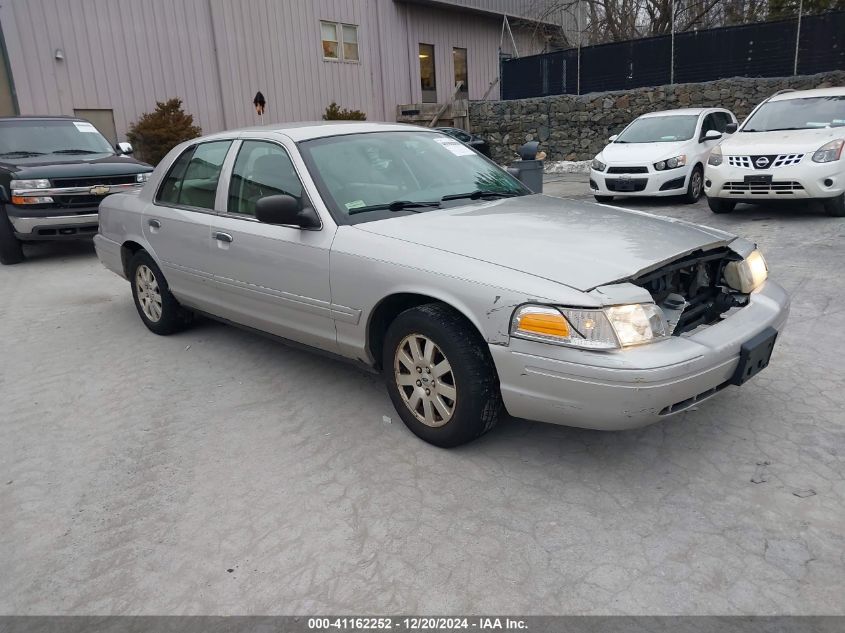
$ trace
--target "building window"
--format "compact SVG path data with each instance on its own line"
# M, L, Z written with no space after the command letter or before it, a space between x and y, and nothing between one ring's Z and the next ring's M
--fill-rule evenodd
M433 102L437 101L436 83L434 49L434 45L419 43L419 56L422 99L424 103Z
M468 90L467 54L467 49L463 48L453 48L453 62L455 83L462 82L460 90L461 95L465 97Z
M324 60L353 61L359 61L357 25L320 21L323 55Z
M342 27L343 51L344 60L351 61L359 61L358 45L357 26L344 24Z

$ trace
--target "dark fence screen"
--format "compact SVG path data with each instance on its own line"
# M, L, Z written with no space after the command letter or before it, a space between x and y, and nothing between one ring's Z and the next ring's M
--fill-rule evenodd
M674 83L702 82L738 76L751 77L776 77L793 75L797 19L678 33L674 37ZM581 48L580 77L580 93L585 93L663 85L671 82L672 55L670 35ZM572 49L502 61L501 90L503 99L516 99L578 92L578 50ZM802 17L798 58L798 74L804 75L845 68L845 11Z

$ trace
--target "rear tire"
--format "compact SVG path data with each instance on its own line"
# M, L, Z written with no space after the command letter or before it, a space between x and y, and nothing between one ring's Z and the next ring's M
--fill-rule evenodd
M708 197L707 200L709 208L713 213L724 214L732 212L735 208L736 202L734 201Z
M165 278L157 264L149 254L143 250L136 253L129 262L129 278L135 305L141 319L149 330L159 335L169 335L184 329L192 320L192 313L181 306L170 292Z
M613 201L614 197L613 196L599 195L594 195L595 200L600 203L605 203Z
M686 194L683 197L683 201L688 204L695 204L700 198L703 191L703 170L700 165L696 165L690 175L689 181Z
M832 217L845 217L845 194L840 194L839 196L824 200L823 204L827 214Z
M408 428L418 437L438 447L450 448L472 441L494 427L502 407L497 373L486 344L476 329L459 313L445 305L432 303L407 310L398 315L388 328L383 347L383 373L388 392L396 410Z
M14 265L22 262L24 258L21 242L14 236L14 230L4 207L0 206L0 264L7 265Z

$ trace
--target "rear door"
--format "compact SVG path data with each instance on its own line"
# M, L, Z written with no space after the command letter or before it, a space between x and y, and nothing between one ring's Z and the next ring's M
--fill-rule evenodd
M261 138L245 138L238 142L227 162L218 200L224 212L213 218L211 260L217 305L214 313L236 322L312 346L332 351L337 349L329 280L329 257L335 226L325 224L315 231L292 226L269 225L259 222L255 216L255 203L262 197L283 194L291 195L304 207L313 205L298 173L305 165L295 166L295 147L286 148L283 142Z
M209 300L211 285L212 222L216 216L216 193L224 160L232 145L232 140L218 140L199 143L188 148L176 159L162 182L152 205L148 206L143 225L144 234L167 280L171 291L186 305L207 310L213 305Z

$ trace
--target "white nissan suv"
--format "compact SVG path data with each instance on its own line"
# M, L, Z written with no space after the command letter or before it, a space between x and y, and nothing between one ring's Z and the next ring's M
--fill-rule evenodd
M712 149L705 171L705 192L711 210L716 213L731 212L737 202L770 201L776 199L813 199L821 201L830 216L845 217L845 88L840 87L777 93L756 107L743 123L737 132Z

